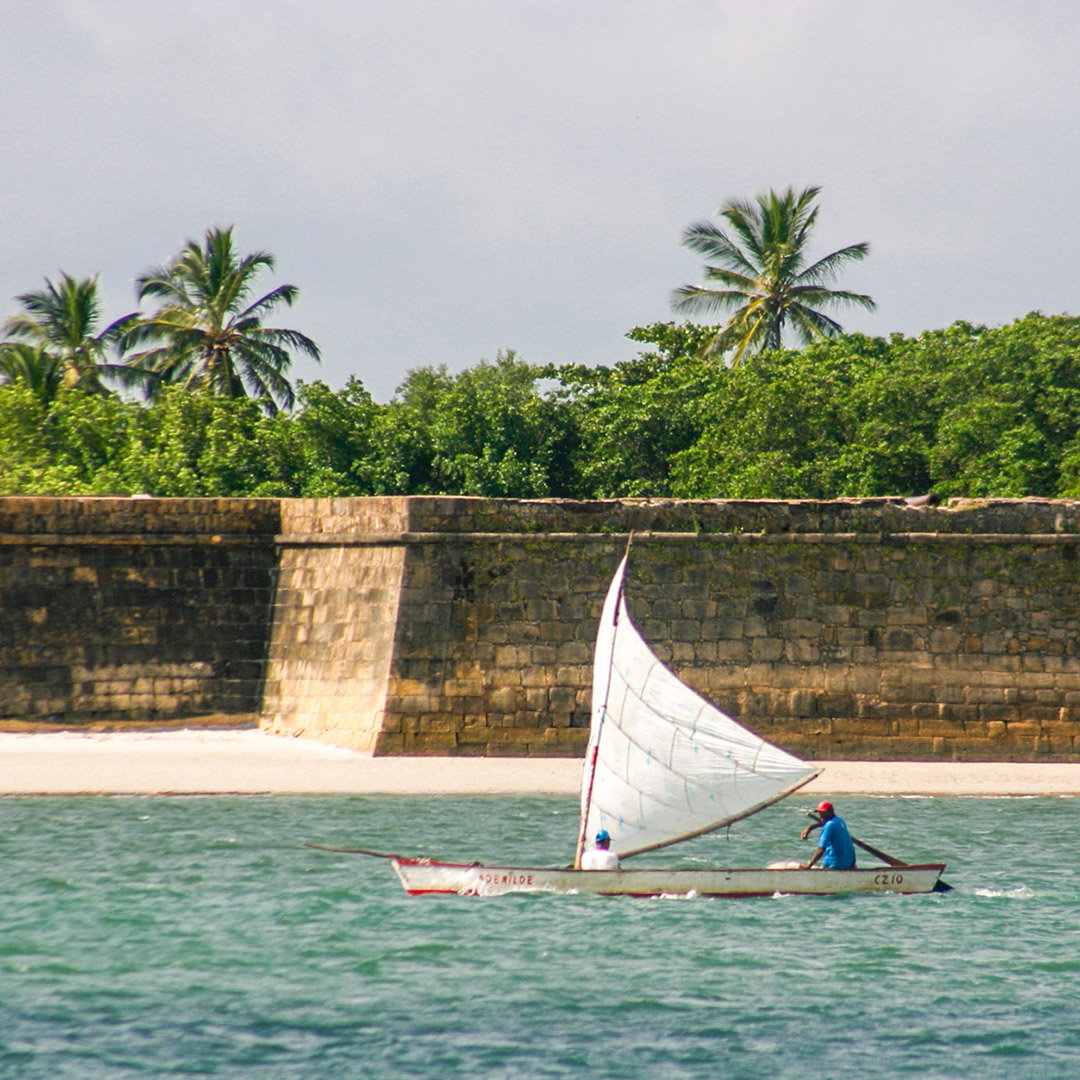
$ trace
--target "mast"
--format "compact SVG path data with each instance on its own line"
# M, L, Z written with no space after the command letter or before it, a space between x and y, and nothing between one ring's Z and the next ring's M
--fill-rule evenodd
M600 709L596 732L591 732L592 751L587 765L588 773L587 782L583 776L585 795L581 810L578 839L575 852L574 869L580 869L585 846L587 840L586 831L596 773L600 742L600 733L606 716L611 684L611 673L613 662L616 636L614 631L611 635L611 646L608 658L608 677L606 681L604 701ZM624 570L613 609L612 628L617 627L619 615L619 604L625 585L625 570ZM629 534L623 560L624 566L628 558L633 538L633 529Z

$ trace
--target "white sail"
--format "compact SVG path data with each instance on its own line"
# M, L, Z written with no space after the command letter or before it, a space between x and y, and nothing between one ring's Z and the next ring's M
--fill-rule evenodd
M819 770L756 736L685 685L660 662L631 623L622 591L628 555L622 560L609 588L597 637L594 664L591 731L582 784L582 838L591 839L602 828L611 833L613 849L622 857L661 847L719 828L774 802L811 780Z

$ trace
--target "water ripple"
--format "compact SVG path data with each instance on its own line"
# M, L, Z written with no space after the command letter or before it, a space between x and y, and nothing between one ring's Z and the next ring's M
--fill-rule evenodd
M576 826L575 800L546 798L432 798L340 797L3 799L0 850L7 873L6 922L0 929L0 1080L164 1080L201 1075L221 1078L550 1080L659 1077L663 1080L835 1080L916 1077L920 1080L1063 1080L1079 1071L1080 1031L1072 1019L1080 986L1080 952L1073 944L1077 891L1071 871L1074 826L1071 800L845 799L844 814L871 843L921 859L946 856L955 893L923 897L850 897L633 902L585 897L408 898L383 862L313 851L303 841L521 862L564 863ZM800 815L782 806L654 860L752 866L801 855Z

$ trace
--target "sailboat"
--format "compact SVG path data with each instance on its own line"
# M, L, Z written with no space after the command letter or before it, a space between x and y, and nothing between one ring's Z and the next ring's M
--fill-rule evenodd
M580 820L574 866L563 868L446 863L423 857L387 856L405 891L413 895L447 893L490 897L515 892L610 895L735 897L786 894L883 893L925 893L948 887L938 883L945 864L908 865L856 841L884 864L847 870L805 869L791 863L759 868L620 868L616 870L581 870L582 854L589 839L605 829L621 861L726 827L788 797L820 774L820 770L760 738L699 695L662 664L632 623L624 596L629 547L611 581L598 630L594 659L590 737L583 768Z

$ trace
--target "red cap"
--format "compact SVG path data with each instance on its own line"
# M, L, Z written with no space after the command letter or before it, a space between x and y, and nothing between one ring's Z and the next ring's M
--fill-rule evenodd
M816 808L817 812L834 812L834 808L831 802L827 801L822 801Z

